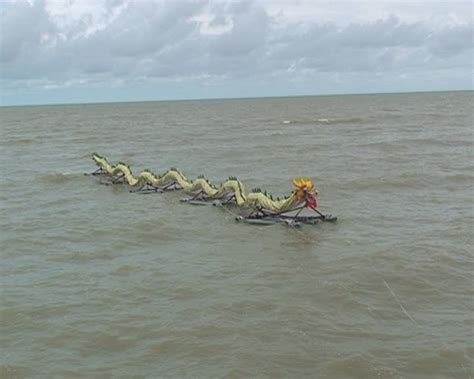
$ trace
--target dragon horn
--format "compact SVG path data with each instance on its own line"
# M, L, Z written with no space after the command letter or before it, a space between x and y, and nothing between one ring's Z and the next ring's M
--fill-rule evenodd
M309 178L299 177L301 178L294 178L292 181L293 183L297 189L301 189L304 187L306 187L309 192L310 190L310 192L314 190L314 186L313 181Z

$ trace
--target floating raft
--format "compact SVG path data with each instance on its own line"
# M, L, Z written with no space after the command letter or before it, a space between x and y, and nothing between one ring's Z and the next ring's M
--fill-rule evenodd
M258 188L247 193L242 182L234 177L230 177L219 185L213 185L204 175L190 181L180 170L173 168L158 176L150 170L145 170L135 176L127 164L120 162L114 165L109 163L106 158L98 154L94 153L92 157L98 168L92 175L107 178L111 184L128 184L131 188L131 192L145 194L182 190L190 196L180 201L194 205L211 205L223 207L235 215L237 221L255 225L262 225L285 224L295 226L303 224L316 224L320 222L335 222L338 218L329 214L324 214L317 209L318 204L316 198L319 192L310 178L299 177L292 180L294 188L291 194L281 199L277 198ZM229 208L236 208L239 214L234 214Z

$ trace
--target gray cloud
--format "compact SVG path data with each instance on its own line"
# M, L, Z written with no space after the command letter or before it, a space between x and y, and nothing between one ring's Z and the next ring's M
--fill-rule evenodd
M211 54L226 56L245 56L258 49L264 50L269 29L269 17L263 8L257 7L248 2L236 3L226 11L223 11L225 16L233 18L233 28L228 32L214 38L210 46ZM223 10L216 8L212 11L218 12ZM222 17L222 12L219 16Z
M181 43L197 28L191 23L187 22L188 18L199 12L202 8L201 3L180 1L171 3L166 7L159 7L155 4L150 2L132 2L108 28L98 32L98 36L92 36L91 39L98 38L103 44L103 48L110 49L113 56L134 56L143 57L160 51L175 43Z
M274 78L279 72L299 78L314 73L417 71L449 69L472 70L473 28L472 22L438 27L423 21L405 22L395 15L368 21L342 25L320 22L283 24L268 12L262 4L248 1L234 2L185 1L157 3L149 1L131 1L109 0L103 4L107 14L120 10L117 16L95 30L93 18L86 15L67 27L61 27L47 11L44 1L11 3L1 8L0 58L2 62L2 81L11 83L19 80L61 86L76 81L90 83L96 81L103 83L114 80L131 81L164 78L181 79L201 77L242 78L263 77ZM205 34L198 16L204 13L210 15L209 28L216 28L228 25L229 20L233 26L222 32Z
M473 31L472 24L469 26L456 26L445 29L442 33L438 33L430 38L428 44L431 51L434 55L441 57L448 58L473 49Z
M13 61L23 54L27 54L28 51L35 50L41 41L41 36L45 33L57 33L56 29L49 19L44 7L44 3L40 2L30 5L26 2L21 2L14 4L9 4L5 10L1 13L0 34L0 58L2 62L7 63Z

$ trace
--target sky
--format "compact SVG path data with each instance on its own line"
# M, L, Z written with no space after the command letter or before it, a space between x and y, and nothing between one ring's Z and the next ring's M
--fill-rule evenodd
M0 0L0 105L11 105L218 98L454 90L473 90L473 5L471 1L389 0L358 1L288 0Z

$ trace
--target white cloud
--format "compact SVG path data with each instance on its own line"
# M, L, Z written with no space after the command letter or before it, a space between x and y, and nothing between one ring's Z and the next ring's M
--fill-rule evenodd
M308 23L331 23L342 26L352 23L362 23L387 18L391 15L395 15L405 21L412 23L423 21L437 25L451 25L455 22L464 24L472 22L472 2L464 0L443 1L439 0L400 0L396 1L390 0L299 0L292 1L282 0L260 0L261 4L266 8L271 16L278 18L279 22Z
M197 23L199 26L199 30L201 34L206 35L218 35L229 32L233 29L234 25L233 20L230 16L226 15L217 15L207 12L191 17L188 22Z

